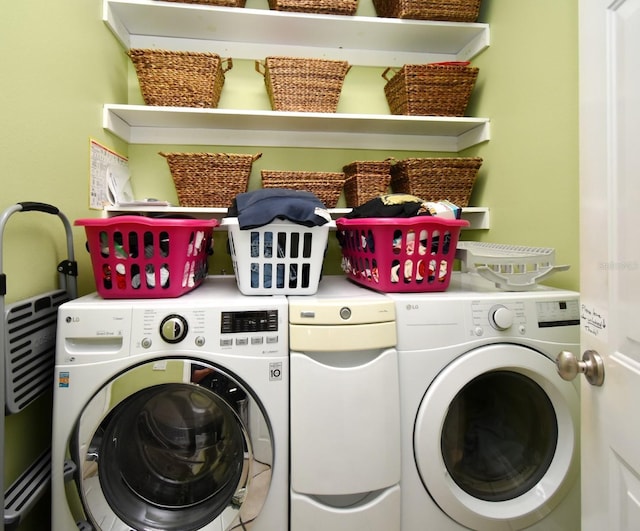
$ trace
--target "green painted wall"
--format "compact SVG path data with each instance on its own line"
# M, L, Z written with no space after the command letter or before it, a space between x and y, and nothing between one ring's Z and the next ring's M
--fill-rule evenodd
M577 1L563 2L544 0L509 2L494 0L484 0L479 21L490 22L491 46L472 61L481 70L467 113L471 116L485 116L491 118L491 141L464 151L463 156L480 156L484 159L470 204L491 208L491 231L464 231L462 239L556 248L556 263L571 265L570 271L550 277L548 284L578 290L578 199L577 112ZM158 155L158 151L197 151L251 153L262 152L263 156L253 166L249 189L260 187L260 169L339 171L343 165L354 160L450 155L424 152L269 148L248 148L244 146L205 146L131 145L130 152L134 189L138 197L157 197L175 202L177 198L166 160ZM353 113L388 113L381 68L353 67L346 76L338 111ZM227 74L219 108L270 109L262 77L254 68L254 61L237 61ZM134 69L129 66L129 102L143 103ZM335 245L326 257L325 272L339 274L339 249ZM223 251L213 257L212 272L229 271L232 266ZM224 234L216 242L216 247L224 251ZM359 11L366 15L368 4L361 0Z
M89 138L94 138L126 154L127 146L105 134L101 128L102 105L104 101L122 101L126 96L126 64L119 46L101 20L102 3L98 0L67 0L60 2L30 0L5 4L0 21L0 44L2 51L0 93L0 150L0 210L22 201L39 201L54 204L71 220L98 214L88 209ZM56 217L35 212L14 214L8 221L3 237L3 270L7 275L7 302L13 302L57 287L56 265L67 256L63 225ZM51 395L45 395L18 415L6 417L5 464L5 488L9 485L34 458L50 444ZM49 501L46 497L20 526L21 530L41 531L50 528ZM76 250L80 268L80 289L85 292L92 288L89 265L82 232L74 228Z
M102 106L105 101L123 101L126 97L127 64L120 47L102 21L102 1L68 0L64 2L48 2L44 0L30 0L7 5L0 20L0 37L3 45L1 106L3 126L0 130L2 184L1 209L20 201L43 201L57 206L72 220L81 217L96 216L97 212L88 210L89 140L93 138L127 155L127 146L102 130ZM66 254L61 223L49 215L25 213L17 215L9 221L5 237L5 270L8 274L9 298L20 298L49 289L56 280L55 266ZM88 290L92 284L89 280L88 259L80 229L74 229L78 257L81 263L81 288Z
M136 196L176 197L166 162L157 151L216 151L264 153L254 167L249 189L258 188L260 168L335 171L352 160L441 155L436 153L203 146L127 146L101 129L102 103L141 102L136 76L123 50L101 20L101 0L67 0L63 2L33 1L7 3L0 21L0 43L4 49L0 103L3 126L0 131L2 189L0 210L20 201L44 201L58 206L70 219L99 215L88 209L89 143L90 137L129 157ZM557 248L557 262L571 265L570 271L553 276L549 284L578 290L577 0L483 0L480 21L491 23L491 47L472 61L481 71L467 114L491 117L491 141L463 152L463 156L480 156L485 159L470 204L491 208L491 231L465 231L463 238ZM56 287L55 264L67 256L61 224L50 216L34 213L13 215L3 236L4 269L8 278L8 303ZM7 432L5 484L9 484L48 441L50 397L44 397L22 414L6 419ZM382 92L381 68L353 68L347 75L339 112L388 112ZM261 79L250 61L234 61L219 107L268 109L268 103ZM75 246L80 268L80 292L94 289L82 231L74 228ZM22 531L47 529L48 508L45 503L22 525ZM220 235L212 270L231 272ZM329 255L328 272L335 272L338 257L335 245ZM371 0L360 0L359 15L372 15ZM267 1L249 0L247 7L265 8Z
M491 141L481 146L468 150L463 155L479 155L485 159L472 199L474 205L488 206L491 210L491 230L467 232L464 238L506 243L556 248L556 263L571 265L570 271L551 276L548 285L579 290L578 205L578 98L577 0L558 2L551 0L510 1L498 0L484 0L481 19L491 24L491 47L473 62L481 71L481 77L471 105L471 115L491 117Z

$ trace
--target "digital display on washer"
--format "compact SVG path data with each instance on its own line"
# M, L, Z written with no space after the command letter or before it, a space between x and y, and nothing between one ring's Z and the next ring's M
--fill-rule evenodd
M577 299L563 300L537 302L538 322L539 327L543 328L563 326L568 326L579 325L580 321L579 304Z
M221 317L221 334L248 332L273 332L278 331L278 310L264 310L262 311L240 311L222 312Z

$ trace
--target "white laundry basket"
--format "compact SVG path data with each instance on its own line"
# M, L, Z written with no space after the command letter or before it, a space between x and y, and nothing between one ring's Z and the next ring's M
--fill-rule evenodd
M229 245L232 261L239 290L246 295L269 295L280 294L311 295L316 293L321 276L323 261L327 245L329 225L308 227L285 220L278 220L257 228L240 229L237 217L229 217L222 220L222 227L227 227L229 238Z

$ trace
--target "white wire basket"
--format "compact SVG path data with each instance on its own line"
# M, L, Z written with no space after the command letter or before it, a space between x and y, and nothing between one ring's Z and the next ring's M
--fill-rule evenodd
M543 280L555 273L568 270L570 265L555 265L555 249L551 248L521 246L483 242L475 242L466 241L457 243L456 258L461 261L462 272L471 271L476 272L486 279L492 282L500 289L507 291L525 291L533 289Z

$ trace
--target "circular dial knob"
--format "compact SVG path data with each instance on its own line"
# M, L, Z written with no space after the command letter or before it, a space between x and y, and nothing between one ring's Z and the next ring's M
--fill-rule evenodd
M504 306L500 305L496 305L490 309L489 314L489 321L492 327L498 330L506 330L512 326L513 322L513 312Z
M164 318L160 326L160 334L163 340L169 343L177 343L181 341L187 336L188 326L186 319L179 315L173 314Z

